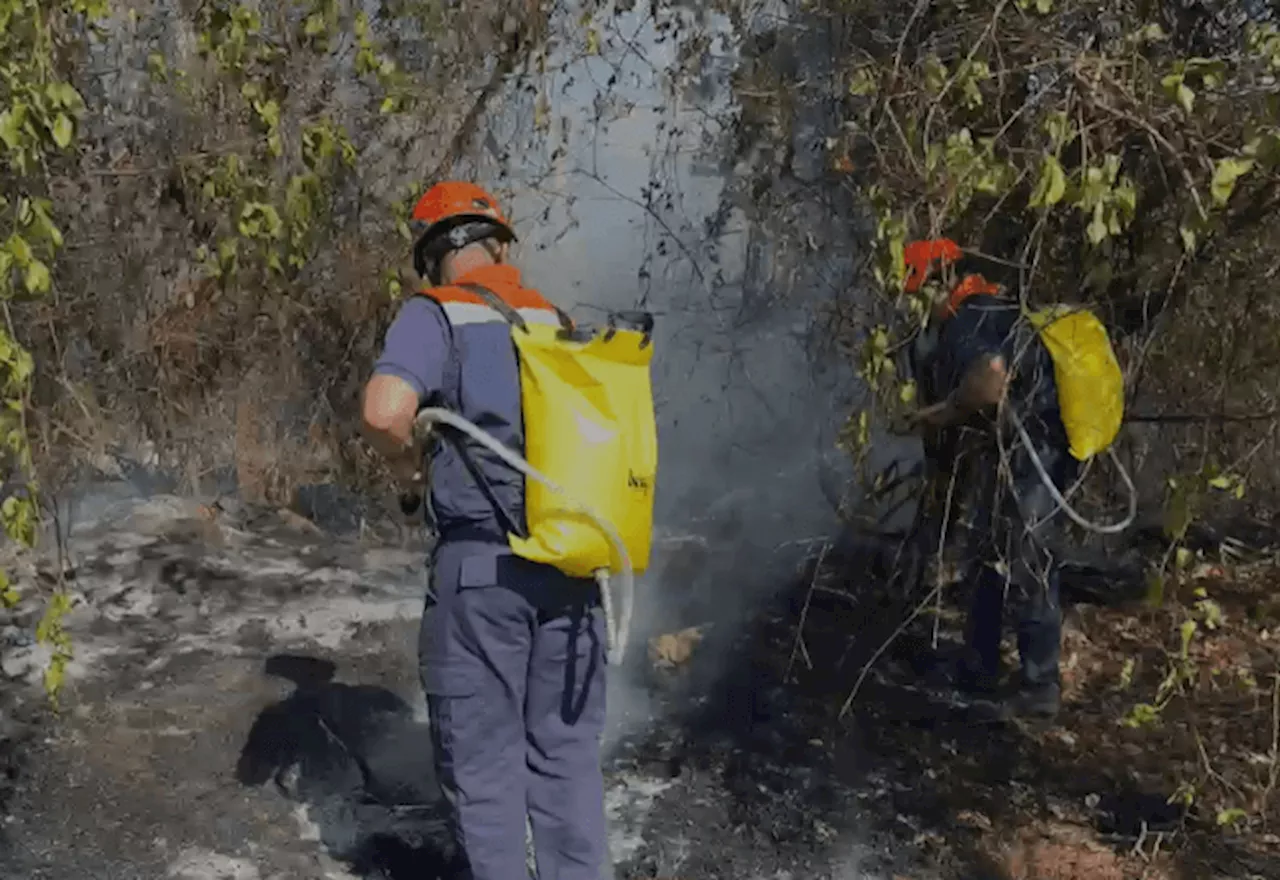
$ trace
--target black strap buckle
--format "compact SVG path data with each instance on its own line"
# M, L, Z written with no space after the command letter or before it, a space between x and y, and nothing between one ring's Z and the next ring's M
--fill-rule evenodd
M653 315L649 312L637 310L624 311L610 312L607 321L607 329L604 337L606 341L610 341L619 329L634 330L642 333L641 350L651 343L655 324Z

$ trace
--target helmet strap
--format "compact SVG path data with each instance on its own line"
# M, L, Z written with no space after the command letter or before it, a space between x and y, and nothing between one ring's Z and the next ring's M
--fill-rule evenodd
M449 228L429 229L414 246L414 261L415 269L421 277L427 278L433 285L439 285L442 261L446 255L477 243L484 243L488 251L497 260L501 254L491 242L500 244L514 236L501 224L486 220L473 220L457 224Z

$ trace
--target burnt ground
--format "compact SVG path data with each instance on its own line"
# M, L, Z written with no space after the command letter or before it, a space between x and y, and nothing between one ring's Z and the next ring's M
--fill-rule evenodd
M862 862L893 876L1012 880L1082 880L1086 878L1267 878L1280 876L1280 795L1276 791L1280 721L1280 614L1274 588L1280 575L1272 561L1234 568L1203 564L1191 570L1158 610L1142 602L1073 606L1064 640L1064 711L1054 723L992 723L980 707L964 704L938 673L954 655L961 597L955 589L943 602L936 649L929 615L897 637L872 669L844 719L839 714L859 673L905 618L906 607L877 588L863 559L830 563L818 578L803 579L740 638L728 675L710 690L718 696L685 719L682 740L647 743L683 775L715 774L734 796L720 825L702 837L705 855L690 857L686 876L710 876L735 855L712 844L734 834L821 845L825 825L853 815L863 837ZM1126 725L1135 704L1153 700L1173 661L1181 659L1179 627L1188 616L1202 621L1185 655L1192 669L1154 722ZM1209 630L1198 597L1213 596L1219 609ZM637 865L642 876L673 876L668 864ZM775 787L788 774L778 765L808 768ZM680 806L662 818L680 828ZM804 618L803 642L797 642L798 622Z
M1135 703L1150 700L1178 647L1179 616L1195 605L1075 609L1066 639L1067 705L1057 723L1035 726L986 724L933 679L933 665L947 652L955 615L943 614L939 651L931 649L927 619L884 651L843 720L838 712L860 670L903 618L900 605L881 594L865 560L847 557L801 575L773 604L740 621L720 621L670 669L656 669L638 648L620 680L641 681L651 704L609 753L607 797L617 877L1046 879L1280 877L1276 829L1275 678L1273 569L1204 567L1186 579L1191 602L1202 587L1221 605L1214 624L1188 646L1196 667L1157 721L1132 728L1119 724ZM412 651L423 574L420 547L376 548L324 534L286 514L247 515L161 498L117 510L72 540L77 608L69 619L78 657L60 714L53 718L27 682L39 657L25 641L24 609L3 628L5 684L0 754L0 876L46 880L406 878L449 876ZM1194 784L1190 809L1169 796Z

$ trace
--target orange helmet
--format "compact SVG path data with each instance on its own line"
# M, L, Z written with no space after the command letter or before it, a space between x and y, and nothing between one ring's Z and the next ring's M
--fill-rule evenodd
M945 264L958 262L963 255L958 245L950 239L933 239L935 240L913 241L904 247L904 261L908 269L908 274L905 284L906 291L910 293L918 291L925 281L934 262L940 260Z
M414 246L415 271L436 283L440 259L447 253L484 239L493 238L503 242L515 241L516 237L494 198L482 188L470 182L446 181L434 185L419 200L412 211L412 220L426 227Z

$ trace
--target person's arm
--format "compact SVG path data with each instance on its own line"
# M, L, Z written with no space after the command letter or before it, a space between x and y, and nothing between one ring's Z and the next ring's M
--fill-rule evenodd
M386 459L397 479L403 482L412 482L420 478L421 453L413 439L413 421L420 402L418 395L410 384L396 375L374 375L364 389L362 408L362 434L371 447Z
M431 395L441 390L444 379L444 368L449 352L448 334L438 309L428 301L415 297L404 304L387 332L383 351L362 394L362 434L374 449L385 458L399 481L417 481L422 465L422 451L414 441L413 422L422 403Z
M982 357L967 370L957 388L941 402L921 409L915 417L929 427L942 428L963 422L975 413L999 403L1005 395L1009 380L1003 356L997 354Z
M996 327L987 323L991 317L975 309L966 309L952 319L956 323L948 329L948 344L953 348L952 361L963 370L950 393L941 401L918 412L916 418L928 427L943 428L965 421L975 413L1001 403L1008 389L1010 374L1004 351L1005 336L993 333Z

